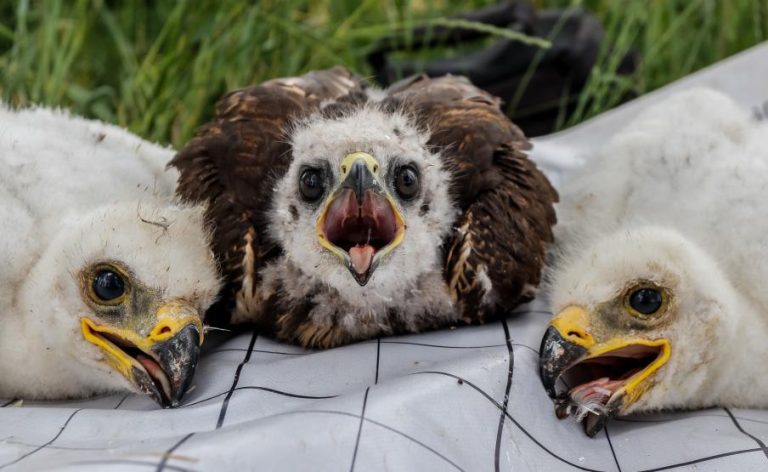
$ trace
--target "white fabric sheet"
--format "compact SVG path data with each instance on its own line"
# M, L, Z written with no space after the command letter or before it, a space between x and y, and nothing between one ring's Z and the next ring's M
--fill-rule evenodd
M587 438L573 420L558 421L537 376L538 344L550 315L543 297L506 320L488 325L374 340L327 351L309 352L249 333L211 343L200 364L193 389L178 410L161 410L143 396L119 395L80 401L47 403L2 401L0 411L0 471L29 470L107 471L270 470L364 471L375 470L543 471L566 470L624 471L653 470L768 470L768 411L715 409L613 420L595 439ZM556 182L595 147L647 104L681 88L704 84L729 93L759 118L768 115L768 45L762 45L570 130L537 140L533 155Z

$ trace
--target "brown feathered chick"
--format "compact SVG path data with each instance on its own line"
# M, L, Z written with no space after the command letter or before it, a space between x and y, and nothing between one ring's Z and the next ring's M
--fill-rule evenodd
M368 88L362 80L339 67L295 78L275 80L230 93L217 104L216 115L170 163L181 172L178 193L185 201L209 203L207 216L215 236L214 247L227 282L219 304L210 313L213 322L252 323L276 337L310 347L330 347L375 336L418 331L454 324L483 322L533 297L555 218L556 191L523 152L530 147L522 132L501 112L499 101L460 77L411 78L382 91Z

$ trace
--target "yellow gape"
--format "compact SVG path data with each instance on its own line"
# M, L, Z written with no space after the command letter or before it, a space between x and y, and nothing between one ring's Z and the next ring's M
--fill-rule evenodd
M637 400L650 386L646 380L669 360L671 355L671 343L666 339L645 339L637 337L615 337L599 343L594 338L590 330L589 314L582 308L577 306L569 306L564 309L550 322L550 326L556 329L564 341L586 349L583 360L599 357L620 349L635 346L643 346L660 348L660 353L653 361L642 370L630 377L620 390L625 394L625 403L629 404Z
M365 152L357 151L347 155L342 159L339 169L339 184L328 195L324 202L316 223L316 236L319 244L338 258L350 271L360 285L365 285L380 261L402 243L405 234L406 224L398 204L390 194L381 178L381 165L373 156ZM341 210L346 217L340 219L342 226L349 214L359 215L359 219L369 218L374 221L383 216L393 223L395 229L386 237L386 244L382 247L368 248L368 257L373 254L372 258L365 261L364 267L368 267L368 271L362 270L358 273L349 252L329 239L326 225L329 212L333 207L337 217ZM331 217L330 225L338 224L339 219Z
M89 318L81 317L81 330L85 339L100 348L105 355L105 362L130 380L134 381L134 368L138 366L138 361L113 343L110 339L118 339L122 342L126 342L146 353L150 352L158 345L173 338L184 329L193 325L197 330L199 337L199 346L203 341L204 331L198 310L189 303L183 300L171 300L158 308L155 316L156 322L148 334L143 336L131 329L114 327L98 324Z

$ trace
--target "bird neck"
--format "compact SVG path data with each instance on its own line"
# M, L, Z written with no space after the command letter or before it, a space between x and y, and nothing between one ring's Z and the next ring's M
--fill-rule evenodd
M25 281L18 289L16 295L0 316L3 325L0 333L0 399L8 396L38 398L54 396L68 396L77 386L79 372L72 368L70 349L73 343L66 340L75 339L67 325L61 321L67 319L58 312L54 296L44 291L45 281L51 280L41 276L39 267L34 267Z
M731 314L733 323L724 338L724 342L719 346L711 372L716 372L714 391L717 397L712 403L719 406L768 408L768 371L765 366L768 355L768 316L747 300L740 299Z
M4 379L0 387L0 398L17 395L19 386L24 388L30 383L38 380L36 374L44 363L43 358L48 357L46 350L47 346L39 334L40 330L45 329L45 325L36 323L31 318L22 315L29 312L23 305L14 300L2 314L2 329L0 329L0 378Z

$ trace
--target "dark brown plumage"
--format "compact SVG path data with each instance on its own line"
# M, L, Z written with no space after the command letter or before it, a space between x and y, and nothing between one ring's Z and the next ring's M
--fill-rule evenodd
M429 145L439 148L453 176L452 193L463 215L456 224L458 230L446 245L445 278L465 322L484 322L489 315L496 314L532 298L540 280L540 273L548 243L553 241L551 227L557 222L553 206L557 199L557 193L547 179L522 152L531 146L520 129L506 118L500 108L500 100L477 88L464 78L449 76L433 79L420 76L394 84L389 90L389 100L413 112L423 127L430 131ZM480 302L482 287L477 277L480 266L486 268L500 298L495 305L483 306Z
M502 114L498 101L460 77L429 78L417 77L393 85L383 97L368 93L365 82L339 67L290 79L278 79L230 93L217 103L215 119L201 128L194 139L169 163L180 171L178 193L184 200L209 203L207 217L214 234L214 248L227 282L219 302L208 315L213 323L251 322L278 338L312 347L329 347L371 336L433 328L453 322L478 323L505 312L533 296L555 220L553 205L558 196L544 176L522 152L530 146L520 130ZM372 107L387 113L406 113L415 127L428 134L428 148L441 158L450 175L450 196L459 213L440 249L442 260L435 262L442 274L453 312L430 315L430 305L417 309L417 315L399 315L399 300L386 307L360 302L359 329L344 318L358 310L329 283L306 276L270 230L276 185L285 177L294 158L290 137L295 125L313 115L332 120L365 107ZM264 274L269 266L285 265L281 281ZM287 207L294 221L299 219L300 204ZM421 202L420 215L430 212L428 200ZM322 296L339 304L338 309L329 309ZM370 286L353 289L363 299ZM294 288L293 279L303 280Z
M284 173L290 163L290 146L284 135L291 123L317 111L324 100L334 100L360 93L365 89L364 83L345 69L337 68L309 73L300 77L273 80L225 94L217 104L214 120L200 128L195 136L169 164L177 168L180 174L176 193L183 201L208 204L206 217L213 234L213 249L226 282L219 300L209 311L207 320L217 325L228 324L233 310L239 309L243 312L260 313L262 305L251 306L250 301L260 299L257 293L260 283L259 268L279 253L280 248L266 239L265 213L271 200L271 189L276 179Z

